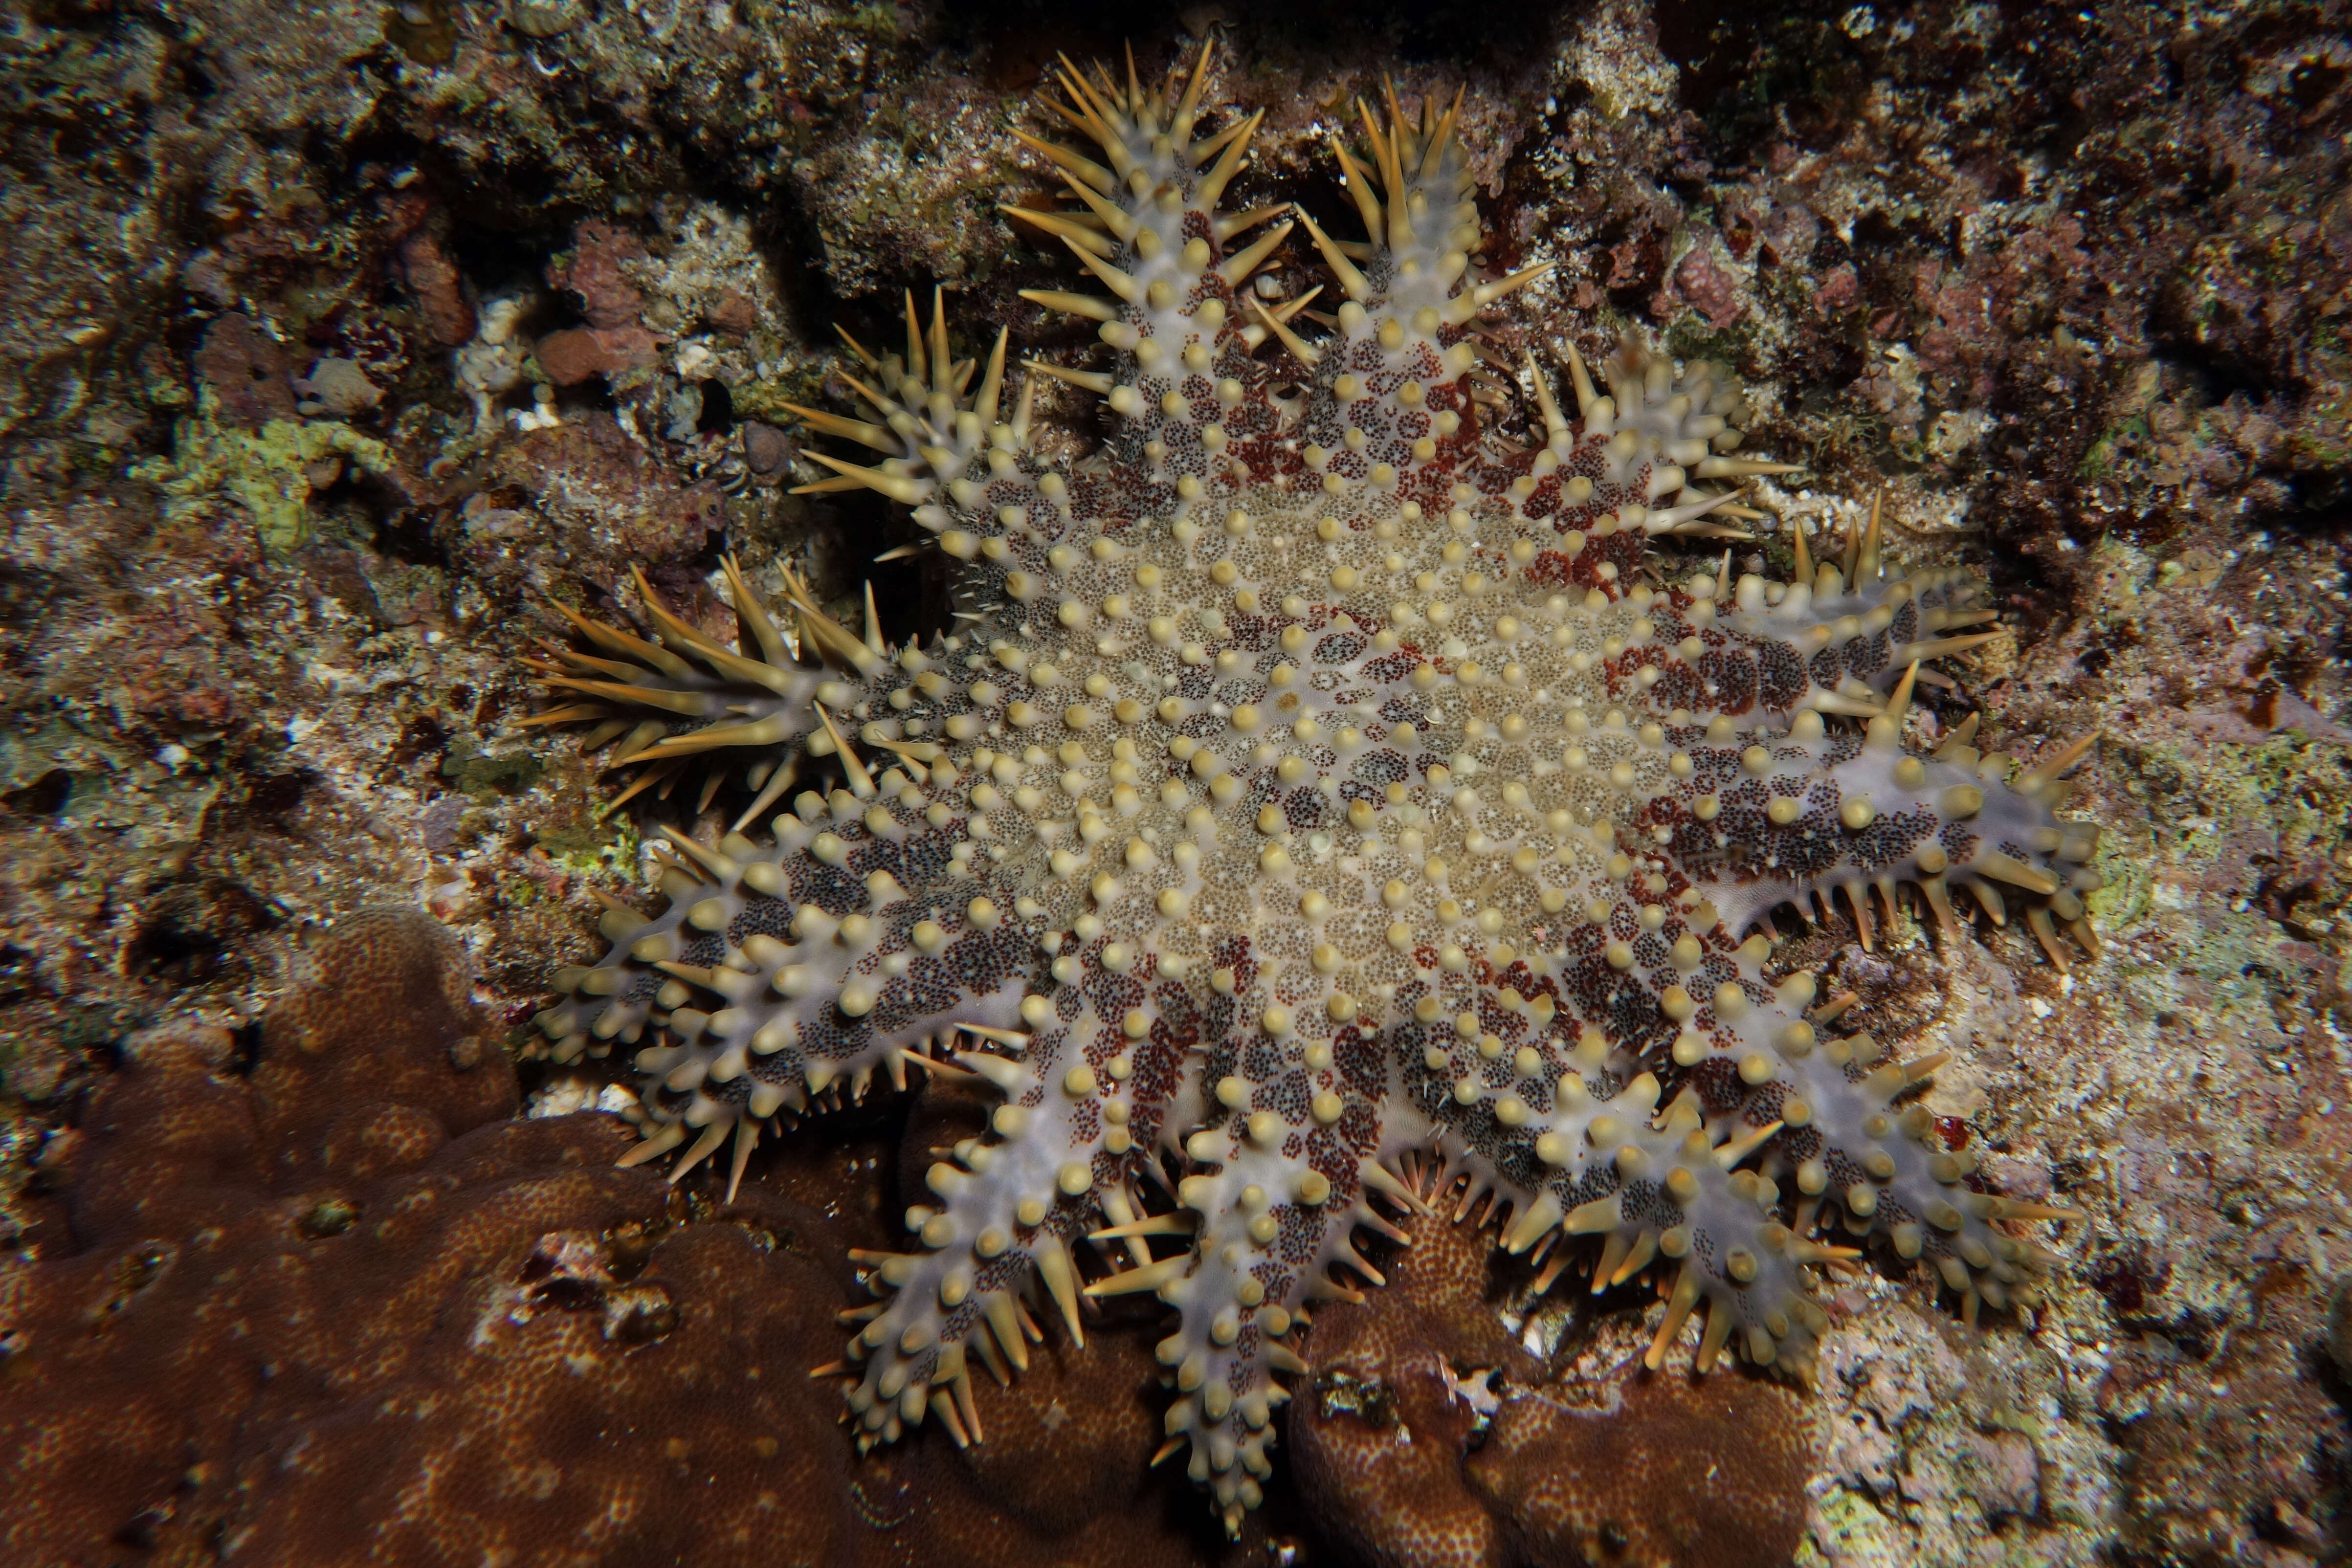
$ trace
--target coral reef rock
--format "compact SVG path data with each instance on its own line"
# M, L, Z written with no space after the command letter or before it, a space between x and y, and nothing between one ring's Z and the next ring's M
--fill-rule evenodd
M1664 1323L1682 1260L1649 1257L1615 1287L1588 1290L1609 1238L1492 1246L1554 1179L1615 1156L1561 1128L1559 1169L1522 1153L1559 1114L1570 1072L1586 1094L1696 1096L1713 1136L1749 1130L1736 1065L1674 1061L1652 1015L1658 975L1641 908L1773 991L1810 973L1808 1023L1869 1034L1899 1060L1949 1055L1889 1119L1932 1115L1937 1149L1978 1169L1947 1192L1957 1207L1990 1194L2084 1212L2067 1227L1988 1225L2061 1256L2031 1310L1965 1324L1938 1268L1905 1270L1881 1186L1872 1239L1798 1187L1800 1128L1783 1127L1737 1167L1774 1184L1773 1217L1809 1246L1869 1250L1811 1267L1812 1301L1826 1314L1807 1412L1805 1568L2311 1568L2344 1557L2352 1495L2352 52L2328 0L2235 0L2225 6L1832 0L1797 5L1428 0L1102 9L965 0L589 5L581 0L447 0L289 12L262 0L37 0L0 27L0 108L11 154L0 200L15 266L0 276L0 1464L40 1452L16 1438L46 1402L69 1446L114 1427L109 1453L0 1490L0 1559L106 1563L219 1556L219 1518L265 1529L346 1440L386 1458L386 1474L451 1429L383 1412L414 1390L562 1472L545 1502L535 1482L423 1502L359 1478L336 1530L383 1521L374 1551L406 1553L418 1508L521 1519L526 1559L561 1556L627 1476L672 1477L635 1435L691 1443L688 1480L635 1495L640 1532L602 1549L631 1557L725 1559L732 1525L694 1530L684 1511L772 1484L754 1450L713 1448L647 1414L702 1396L684 1369L730 1321L718 1434L741 1400L813 1404L803 1537L822 1551L843 1492L856 1555L898 1541L900 1558L1214 1558L1223 1527L1162 1424L1193 1349L1202 1387L1179 1391L1180 1419L1271 1314L1234 1308L1232 1347L1187 1329L1172 1367L1151 1348L1171 1333L1157 1291L1079 1298L1085 1346L1061 1326L1021 1223L967 1309L1006 1297L1031 1369L975 1378L965 1448L929 1430L857 1457L839 1417L836 1308L877 1304L856 1275L907 1270L916 1291L876 1333L903 1335L939 1281L912 1263L851 1262L850 1253L922 1253L904 1218L986 1227L924 1182L996 1144L996 1085L919 1069L861 1104L763 1124L736 1196L723 1141L672 1188L668 1162L814 1060L855 1099L857 1030L915 1016L814 1010L850 949L820 942L798 959L816 1055L750 1052L734 1077L715 1036L728 955L667 911L678 951L608 966L625 1015L604 1040L577 993L552 1040L530 1027L564 966L593 965L600 895L653 904L646 841L665 821L761 879L793 881L781 908L725 893L690 851L667 881L686 897L770 915L814 904L935 974L896 920L929 918L1003 1012L956 1002L963 973L911 1000L956 1047L1046 1079L1033 1116L1083 1115L1060 1084L1079 1060L1107 1081L1114 1049L1073 1032L1142 1013L1172 1044L1127 1056L1129 1117L1106 1179L1170 1235L1082 1239L1120 1224L1024 1163L1046 1150L1023 1137L983 1157L1052 1210L1078 1288L1175 1253L1202 1212L1171 1202L1179 1182L1223 1227L1193 1281L1229 1270L1233 1188L1265 1193L1284 1249L1360 1199L1331 1140L1453 1215L1475 1176L1500 1169L1483 1229L1448 1230L1374 1196L1415 1239L1357 1235L1388 1289L1279 1342L1314 1370L1273 1375L1292 1396L1244 1543L1273 1542L1300 1568L1404 1550L1399 1510L1430 1510L1431 1533L1537 1558L1584 1550L1480 1491L1495 1421L1534 1421L1545 1405L1600 1409ZM2092 732L2065 815L2102 822L2094 865L2105 881L2082 895L2100 952L2046 908L2069 970L2044 960L2029 911L2042 895L2000 886L2006 927L1948 935L1896 870L1897 908L1805 899L1753 930L1773 939L1759 970L1713 946L1670 880L1662 896L1544 860L1554 810L1668 879L1695 879L1726 936L1793 878L1823 886L1809 852L1734 838L1718 863L1682 818L1631 822L1634 789L1672 814L1677 751L1713 768L1715 714L1667 685L1694 632L1733 676L1812 623L1787 608L1834 560L1853 613L1999 614L1932 633L1989 637L1921 662L1899 737L1925 771L1973 714L1969 746L2025 758ZM475 955L472 1077L394 1082L447 1042L411 1037L405 1009L354 1029L373 1071L257 1134L269 1149L364 1146L367 1106L427 1109L449 1137L422 1165L307 1185L272 1175L260 1153L193 1166L182 1101L341 1070L269 1043L287 944L389 904L423 909ZM1224 158L1173 171L1204 224L1135 210L1184 139L1125 148L1133 167L1036 101L1062 54L1114 60L1130 35L1144 83L1210 45L1195 144L1256 120L1213 217L1195 183ZM1700 518L1758 537L1601 535L1630 501L1652 512L1681 502L1594 466L1569 346L1642 444L1670 437L1647 361L1724 419L1697 456L1801 464ZM1440 362L1417 412L1349 356L1408 290L1383 158L1355 100L1384 105L1383 78L1414 115L1415 236L1474 205L1462 276L1412 287L1441 313L1433 340L1402 315L1407 343L1476 357L1459 376ZM1303 1152L1338 1194L1314 1213L1224 1160L1172 1149L1296 1051L1328 1046L1343 1118ZM299 1308L241 1276L242 1311L184 1266L188 1239L215 1228L240 1260L278 1246L275 1207L310 1191L362 1204L342 1233L283 1240L366 1364L301 1359ZM649 644L691 673L575 642L616 668L561 672L663 693L664 706L572 690L626 726L577 754L523 722L541 705L519 653L572 635L555 602ZM915 834L936 804L974 845L952 895L877 909L863 893L877 804ZM701 1237L739 1266L623 1356L602 1335L606 1301L644 1279L646 1249ZM551 1268L558 1308L477 1351L455 1328L552 1233L605 1238L611 1285ZM497 1148L512 1178L476 1163L438 1210L478 1218L444 1249L368 1229L403 1183ZM919 392L879 378L905 291L950 303L949 407L934 405L929 330ZM959 413L1010 329L997 419L1022 409L1022 361L1038 376L1025 444L983 473ZM75 1318L87 1278L149 1239L183 1246L121 1313L138 1343ZM1692 1400L1800 1391L1775 1365L1691 1377L1692 1327L1623 1408L1688 1388ZM1430 1301L1418 1251L1485 1282L1416 1340L1406 1321L1391 1351L1345 1326ZM769 847L777 810L823 792L840 882ZM1529 1092L1496 1085L1547 1121L1508 1134L1451 1084L1515 1068L1523 1040L1538 1052ZM1432 684L1356 678L1336 618L1418 649ZM707 725L780 716L803 739L625 759ZM1625 943L1616 989L1545 992L1570 940ZM878 789L893 768L921 806L865 799L814 709L779 706L772 681L820 702ZM603 1168L641 1141L607 1113L700 1117L660 1164ZM1292 228L1237 288L1177 269L1198 238L1218 272L1287 217ZM528 1127L457 1103L510 1054ZM492 1224L513 1191L551 1178L570 1197L527 1235ZM725 676L652 621L639 571L667 612L751 664ZM1198 392L1171 313L1229 320ZM1806 689L1890 709L1898 664ZM1774 773L1797 716L1732 713ZM1459 103L1454 146L1425 177L1422 105ZM743 638L728 553L791 656ZM1160 703L1231 783L1171 768ZM971 507L917 444L1006 489ZM77 1228L74 1211L144 1200L156 1223ZM229 1371L212 1382L120 1370L184 1354ZM1633 930L1580 936L1585 904L1633 902ZM1000 958L969 942L976 894L1010 927ZM1360 1005L1327 1032L1315 952L1336 956L1330 986ZM1292 198L1375 290L1354 302ZM819 456L871 468L911 504L831 479ZM1463 1013L1511 1049L1495 1061L1448 1041ZM1547 273L1454 323L1463 288ZM480 1380L498 1409L467 1403L488 1356L563 1352ZM950 555L913 507L1005 557ZM1572 425L1562 457L1523 350ZM1786 1062L1751 1019L1771 1082L1827 1073ZM336 1559L307 1526L276 1538L305 1563ZM918 634L929 669L866 675ZM1855 583L1881 495L1881 581ZM1150 329L1158 369L1097 334ZM1444 1051L1443 1083L1415 1068L1407 1031ZM1070 240L1145 294L1108 295ZM881 610L884 653L865 648L863 580ZM254 1399L240 1357L291 1369ZM874 425L882 450L793 406ZM313 1429L289 1469L250 1458ZM1238 329L1262 337L1247 363L1219 363ZM1278 648L1294 591L1312 636ZM1055 1008L1042 1030L1014 1013L1015 991ZM1066 297L1104 298L1117 320L1068 315ZM1039 597L1008 601L995 573L1019 570ZM877 350L873 370L840 346L835 324ZM1559 583L1531 592L1528 571L1564 559ZM1763 612L1742 611L1738 583L1766 579ZM1066 964L1085 1019L1060 1022ZM1565 1060L1594 1022L1598 1066ZM1396 472L1392 510L1359 483ZM1172 1062L1173 1098L1134 1071ZM1615 1521L1631 1547L1664 1517ZM1321 356L1306 366L1258 310ZM642 1051L690 1051L632 1078ZM1133 896L1095 907L1106 870ZM1298 909L1309 891L1329 903L1319 925Z
M1356 1242L1423 1203L1399 1172L1420 1157L1505 1213L1500 1245L1610 1286L1650 1280L1664 1300L1644 1362L1657 1369L1698 1314L1697 1371L1737 1355L1805 1374L1829 1322L1816 1276L1874 1248L1928 1270L1967 1313L2035 1302L2049 1256L2023 1228L2070 1211L1993 1192L1974 1150L1950 1147L1916 1092L1941 1058L1895 1061L1802 971L1768 978L1775 909L1838 900L1865 946L1914 900L1949 932L1969 914L2024 925L2059 967L2087 948L2098 828L2057 815L2088 739L2024 763L1971 747L1972 722L1915 747L1906 719L1934 660L2000 636L1971 575L1886 570L1877 512L1817 563L1799 533L1793 581L1735 572L1712 542L1748 538L1745 484L1790 468L1743 455L1743 397L1723 367L1623 344L1591 369L1569 348L1572 402L1490 341L1481 313L1549 269L1490 272L1454 110L1361 114L1360 151L1334 152L1366 239L1335 237L1299 207L1227 208L1259 117L1202 113L1208 51L1163 85L1064 71L1053 109L1088 145L1024 139L1059 170L1074 204L1009 214L1065 244L1099 292L1031 290L1033 301L1096 325L1113 358L1099 371L1044 364L1011 389L1004 339L969 359L908 300L904 355L859 352L869 421L799 408L808 425L877 455L808 488L877 491L906 506L954 564L955 631L922 646L851 633L791 579L782 627L731 567L732 648L644 593L651 640L574 614L579 643L537 663L557 702L538 722L584 726L640 791L742 778L755 795L723 838L668 832L662 914L609 913L605 958L564 971L542 1024L559 1062L623 1048L641 1075L639 1162L680 1151L675 1173L731 1147L736 1180L765 1126L836 1105L910 1071L976 1074L1000 1094L987 1128L929 1168L908 1251L858 1256L874 1297L837 1367L862 1440L886 1444L929 1417L975 1441L974 1383L1029 1365L1041 1316L1083 1343L1092 1301L1150 1291L1176 1313L1157 1354L1175 1390L1165 1429L1234 1531L1258 1501L1303 1323L1381 1277ZM1098 452L1072 461L1035 415L1041 377L1100 396L1116 427ZM1587 1531L1589 1503L1522 1480L1499 1456L1486 1486L1496 1509L1529 1528ZM1297 232L1330 281L1286 298L1260 267ZM1564 1412L1514 1439L1570 1454L1591 1442ZM1644 1433L1706 1396L1628 1394ZM1509 385L1524 372L1537 418L1514 427Z

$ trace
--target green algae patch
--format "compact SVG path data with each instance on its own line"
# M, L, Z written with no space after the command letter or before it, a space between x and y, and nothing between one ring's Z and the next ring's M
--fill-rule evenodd
M2083 896L2095 929L2112 932L2137 925L2149 916L2156 901L2156 881L2146 858L2127 852L2119 841L2105 840L2094 864L2103 879L2102 887Z
M543 763L529 750L493 755L473 737L460 735L448 741L439 770L461 793L477 801L486 801L497 796L519 793L535 784L543 769Z
M559 865L576 874L618 873L633 883L642 857L643 839L635 823L624 815L607 812L598 820L598 826L609 836L553 856Z
M1725 328L1716 328L1694 308L1679 314L1665 331L1668 350L1682 360L1705 359L1733 365L1751 361L1757 355L1757 329L1751 319L1755 312L1744 312L1741 319Z
M1848 1561L1859 1553L1885 1554L1889 1546L1890 1525L1884 1512L1866 1497L1845 1486L1832 1487L1820 1498L1814 1527L1794 1558L1797 1568L1826 1568L1832 1563Z
M615 814L596 815L583 809L568 809L532 827L533 841L553 862L576 873L610 871L617 864L624 866L633 863L637 836L625 819Z
M173 455L147 460L132 466L131 476L161 489L166 512L175 519L225 497L251 516L266 553L280 559L303 547L311 538L312 474L331 457L376 476L388 472L394 464L389 447L335 421L272 419L254 432L220 423L215 396L207 389L200 394L196 413L177 424Z

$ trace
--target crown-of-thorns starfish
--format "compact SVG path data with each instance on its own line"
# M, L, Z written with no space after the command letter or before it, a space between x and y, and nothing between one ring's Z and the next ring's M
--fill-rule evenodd
M1699 1353L1805 1368L1825 1322L1812 1272L1857 1251L1814 1239L1824 1225L1930 1265L1968 1311L2030 1301L2047 1256L2013 1227L2063 1212L1991 1195L1906 1094L1933 1069L1831 1028L1844 1006L1803 975L1767 984L1768 911L1842 893L1865 945L1910 888L1948 928L1960 895L1996 923L2019 913L2054 962L2084 945L2096 827L2056 817L2079 746L2027 768L1970 749L1973 723L1924 757L1902 735L1920 664L1983 639L1971 577L1885 572L1878 523L1786 586L1654 553L1660 536L1736 537L1744 480L1784 468L1738 455L1739 395L1723 369L1622 348L1594 374L1571 351L1572 417L1529 362L1541 444L1506 442L1487 412L1506 391L1479 311L1545 269L1486 279L1453 111L1362 113L1363 152L1335 152L1369 238L1349 243L1272 208L1220 211L1258 119L1200 131L1206 55L1177 92L1064 70L1055 110L1098 152L1023 139L1054 163L1077 204L1013 215L1062 241L1108 293L1030 296L1101 325L1108 369L1032 368L1101 395L1117 430L1083 462L1048 460L1033 439L1034 382L1005 409L1005 338L978 365L909 307L904 356L859 353L872 422L802 410L809 424L877 455L809 489L873 488L906 505L955 561L961 631L898 651L839 626L793 582L787 636L729 564L740 636L726 648L646 598L653 641L578 619L586 647L543 660L555 724L585 723L641 790L741 763L758 799L715 846L669 833L658 916L613 909L605 959L564 972L543 1025L559 1061L627 1044L643 1080L639 1161L685 1146L680 1173L734 1140L734 1180L761 1128L924 1070L974 1073L1001 1094L987 1131L931 1167L907 1253L860 1257L874 1291L837 1374L864 1441L890 1441L931 1414L961 1443L982 1437L970 1377L1018 1372L1048 1314L1082 1342L1091 1298L1150 1291L1177 1314L1158 1352L1176 1391L1166 1430L1233 1523L1259 1499L1273 1418L1312 1305L1380 1279L1352 1238L1395 1232L1373 1199L1416 1207L1400 1163L1431 1156L1549 1281L1588 1259L1593 1290L1647 1276L1664 1296L1651 1364L1704 1306ZM1245 287L1296 223L1305 225L1342 298L1328 317ZM765 842L743 832L800 780L832 778L773 818Z

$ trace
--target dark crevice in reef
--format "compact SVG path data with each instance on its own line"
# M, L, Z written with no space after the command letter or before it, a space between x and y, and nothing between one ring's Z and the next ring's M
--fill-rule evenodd
M64 810L71 797L73 787L72 773L62 768L52 768L40 774L29 783L0 794L0 800L10 810L26 818L36 819L55 817Z
M548 289L544 280L550 261L571 245L570 223L552 222L520 229L488 223L489 210L462 204L450 212L445 241L449 256L478 298L513 292L536 296L534 307L516 321L517 330L533 336L583 323L584 318L567 291Z
M1394 0L1371 7L1348 5L1338 0L1309 0L1240 18L1219 7L1161 2L1126 8L1105 7L1096 0L961 0L946 19L945 42L977 52L985 47L1010 87L1026 87L1031 74L1066 51L1072 57L1118 59L1125 43L1132 43L1140 64L1150 67L1171 51L1163 40L1183 37L1205 23L1276 46L1328 51L1335 39L1364 40L1403 65L1489 65L1525 57L1530 38L1547 36L1559 26L1556 8L1517 3L1481 4L1472 0Z
M182 986L224 978L226 966L242 965L246 939L278 925L277 915L243 886L223 878L208 878L197 883L169 885L150 900L148 910L123 952L125 972L142 980Z

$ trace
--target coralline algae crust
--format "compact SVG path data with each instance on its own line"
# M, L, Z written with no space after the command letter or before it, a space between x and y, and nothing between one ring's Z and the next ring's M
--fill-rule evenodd
M979 1439L971 1362L1004 1377L1025 1364L1046 1303L1082 1343L1088 1297L1151 1291L1178 1313L1158 1353L1177 1391L1166 1431L1232 1523L1257 1502L1295 1332L1317 1304L1380 1280L1353 1235L1394 1230L1372 1199L1421 1207L1407 1164L1433 1160L1460 1207L1489 1198L1507 1248L1543 1256L1542 1283L1589 1260L1593 1290L1651 1272L1666 1298L1651 1366L1703 1306L1702 1371L1725 1351L1804 1372L1826 1322L1812 1278L1865 1237L1932 1267L1967 1311L2032 1301L2046 1255L2015 1226L2064 1211L1996 1197L1909 1092L1934 1069L1832 1028L1844 1005L1802 974L1769 985L1761 921L1776 905L1840 896L1865 944L1907 887L1948 928L1959 896L1995 920L2021 917L2056 963L2094 940L2083 909L2098 830L2056 816L2077 747L2021 769L1952 735L1932 757L1906 745L1902 722L1922 664L1982 637L1978 583L1962 572L1887 573L1874 526L1784 587L1653 542L1742 537L1741 481L1786 468L1740 456L1739 395L1722 368L1622 348L1593 376L1571 350L1572 413L1532 367L1542 444L1504 440L1475 392L1493 380L1479 312L1544 269L1487 278L1453 111L1362 116L1366 152L1336 155L1370 239L1341 240L1278 208L1220 211L1257 120L1201 131L1206 55L1162 89L1065 72L1055 112L1095 143L1084 152L1038 141L1078 204L1017 217L1061 239L1108 293L1030 296L1097 323L1115 359L1104 372L1032 366L1104 397L1118 427L1102 452L1073 464L1039 455L1031 384L1009 398L1003 336L984 362L955 358L940 312L856 382L875 422L802 410L810 425L880 455L815 488L873 488L906 505L957 563L958 630L923 648L850 633L794 586L782 627L729 568L741 634L730 649L647 600L654 641L580 619L583 647L541 661L555 725L585 724L642 789L744 772L757 799L716 846L669 833L657 916L614 908L602 962L564 971L542 1026L560 1061L627 1046L643 1078L641 1161L682 1149L681 1173L732 1143L736 1180L762 1128L923 1071L975 1073L1002 1093L989 1132L930 1167L908 1253L860 1256L876 1296L838 1367L864 1440L887 1441L935 1414L960 1442ZM1294 224L1307 226L1342 298L1328 317L1249 287Z

